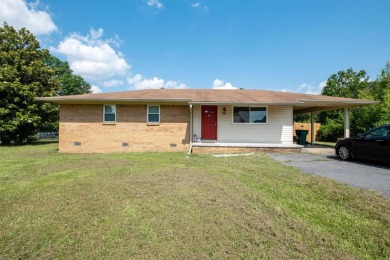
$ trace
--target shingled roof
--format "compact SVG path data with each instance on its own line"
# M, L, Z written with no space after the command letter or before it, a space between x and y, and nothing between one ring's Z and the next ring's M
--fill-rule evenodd
M289 105L294 107L294 113L300 113L333 109L354 106L368 105L378 103L375 101L369 100L345 98L317 95L261 90L251 90L247 89L229 90L203 89L153 89L149 90L144 90L91 94L36 98L38 100L52 102L63 104L78 104L115 103L119 104L126 103L164 103L197 104L217 104L226 105L230 104L237 105L253 104L274 105Z

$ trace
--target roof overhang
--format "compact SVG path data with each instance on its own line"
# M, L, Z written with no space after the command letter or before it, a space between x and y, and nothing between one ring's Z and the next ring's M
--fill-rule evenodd
M39 101L50 102L61 104L136 104L164 104L187 105L214 105L237 106L292 106L294 114L300 114L338 109L375 104L380 103L377 101L355 99L357 100L314 100L306 99L294 100L290 102L231 102L209 101L194 101L190 98L106 98L93 98L80 96L71 98L64 96L56 96L54 97L40 97L34 98Z
M324 111L340 109L351 107L363 106L368 105L376 104L380 103L379 101L363 100L334 101L320 101L302 100L302 105L294 105L294 114L301 114L313 112L317 112Z

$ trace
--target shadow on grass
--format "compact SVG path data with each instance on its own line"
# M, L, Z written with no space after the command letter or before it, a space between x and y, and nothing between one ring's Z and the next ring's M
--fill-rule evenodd
M37 141L28 143L14 144L0 144L0 147L15 147L32 146L36 146L48 144L57 143L60 141L56 140L40 140L42 141Z

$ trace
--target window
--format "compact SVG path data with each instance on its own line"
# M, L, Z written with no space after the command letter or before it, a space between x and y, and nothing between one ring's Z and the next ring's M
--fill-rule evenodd
M372 137L385 137L389 135L390 133L390 126L384 126L386 127L382 127L374 129L370 131L365 134L365 137L371 138Z
M149 105L147 111L147 122L150 123L159 123L160 121L160 106L156 105Z
M233 123L267 123L267 108L265 107L234 107L233 112Z
M103 122L116 122L116 105L104 105L103 108L104 109L103 114L104 112L103 118Z

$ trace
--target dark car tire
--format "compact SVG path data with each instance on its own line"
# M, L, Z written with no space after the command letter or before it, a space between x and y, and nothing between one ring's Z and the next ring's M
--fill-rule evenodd
M337 155L338 155L340 159L345 160L350 160L351 158L351 151L349 147L345 145L341 145L338 149L337 151Z

